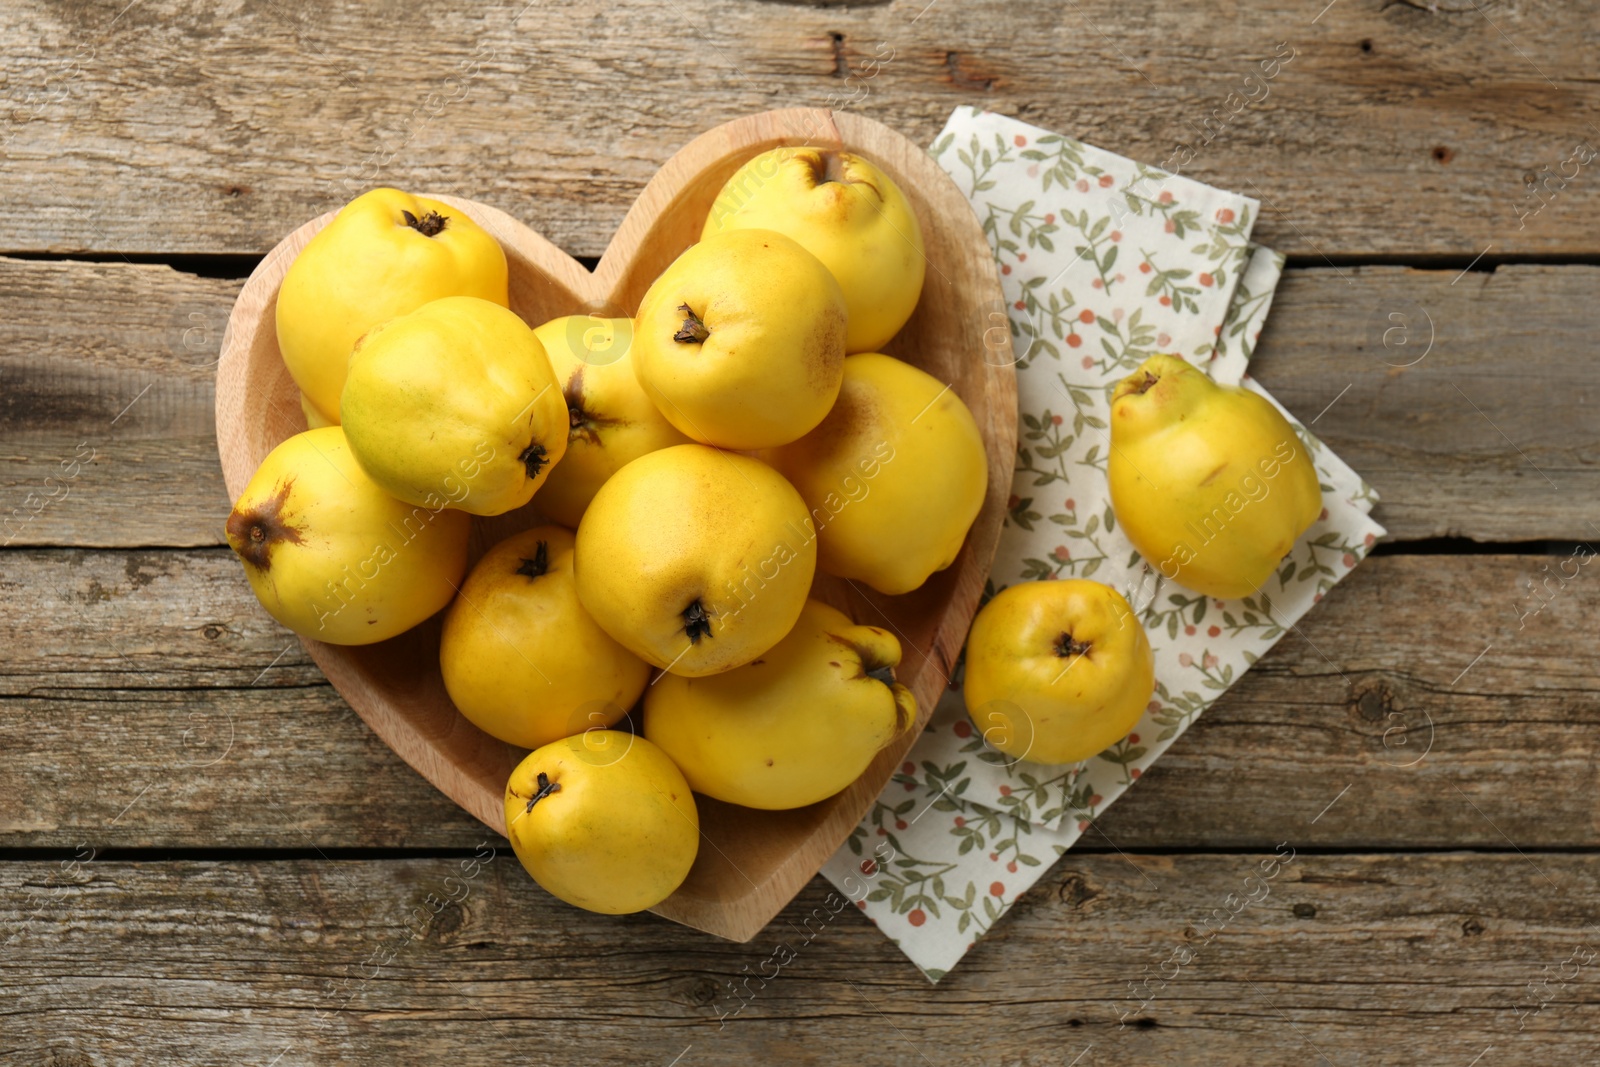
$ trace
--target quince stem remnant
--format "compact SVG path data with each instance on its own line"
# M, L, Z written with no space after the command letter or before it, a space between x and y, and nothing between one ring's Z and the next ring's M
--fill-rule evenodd
M844 169L843 160L838 152L821 152L813 159L813 179L816 184L822 184L844 182Z
M1058 657L1065 658L1086 655L1092 648L1092 643L1079 641L1067 632L1063 632L1057 639L1054 650Z
M684 632L692 644L697 644L702 637L711 636L711 616L706 610L700 599L696 598L681 613L685 623Z
M673 336L674 341L681 343L703 343L709 336L709 331L701 320L686 303L679 306L678 310L684 313L685 317L683 324Z
M524 813L529 813L538 802L549 795L560 791L561 787L559 782L552 782L547 774L540 771L537 776L537 789L528 801Z
M436 212L427 212L420 219L407 210L401 211L407 225L427 237L434 237L446 228L448 218Z
M546 574L549 562L548 553L548 542L540 540L537 544L534 559L521 559L516 573L532 579L536 579Z
M547 459L547 451L541 444L533 443L517 457L524 465L529 479L536 479Z

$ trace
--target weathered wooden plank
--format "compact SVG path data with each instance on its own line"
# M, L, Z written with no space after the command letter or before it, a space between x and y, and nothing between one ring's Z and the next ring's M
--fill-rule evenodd
M1519 265L1466 274L1398 269L1288 271L1276 296L1253 368L1260 381L1380 491L1384 500L1375 514L1397 538L1459 536L1495 541L1600 538L1600 516L1591 505L1600 495L1600 419L1592 408L1600 393L1590 369L1596 316L1600 316L1600 267Z
M292 227L379 182L470 196L511 211L575 254L596 255L649 175L677 148L714 123L775 106L849 106L928 144L955 105L975 104L1044 124L1155 164L1190 156L1187 173L1267 200L1258 236L1284 250L1315 254L1532 252L1564 254L1600 252L1594 217L1600 188L1573 154L1578 142L1599 143L1600 92L1590 76L1600 31L1586 6L1543 2L1492 9L1459 0L1438 4L1346 0L1323 10L1262 0L1133 11L1112 0L799 6L715 0L686 9L674 0L528 6L483 0L416 11L386 5L292 1L198 9L174 0L17 5L0 34L0 77L8 97L0 121L7 219L3 250L263 252ZM1524 190L1528 178L1545 183L1536 199Z
M1069 856L935 988L823 882L814 882L756 942L736 946L646 916L599 917L562 906L536 888L504 850L483 862L449 859L366 862L124 863L112 860L0 865L0 999L8 1052L20 1062L119 1062L133 1054L160 1063L448 1062L465 1066L508 1062L890 1064L1330 1063L1467 1064L1493 1046L1498 1062L1588 1065L1600 1050L1600 1000L1593 987L1600 858L1590 854L1309 856L1289 844L1289 864L1267 863L1271 855ZM1288 819L1282 835L1293 840L1302 826Z
M1334 805L1295 839L1310 847L1576 847L1592 844L1599 816L1594 785L1594 739L1600 732L1600 662L1578 653L1600 628L1600 594L1593 566L1564 563L1577 576L1564 588L1553 578L1537 615L1523 585L1562 571L1560 557L1398 557L1380 557L1364 564L1231 690L1099 824L1107 838L1124 848L1257 847L1281 841L1286 820L1307 821ZM0 553L0 603L26 606L0 615L0 846L465 846L481 831L380 744L326 684L296 642L260 610L226 550L124 551L29 550Z
M420 778L372 734L330 687L295 638L260 610L227 550L127 552L27 551L0 552L0 601L12 606L0 624L6 661L0 670L0 746L19 789L0 804L0 839L8 843L128 841L194 845L300 847L361 843L387 846L457 844L482 827Z
M1374 484L1384 498L1376 514L1397 540L1452 534L1499 541L1600 536L1589 502L1600 496L1600 426L1586 406L1597 388L1584 357L1600 328L1600 267L1515 266L1489 274L1380 268L1289 271L1262 340L1256 368L1259 379ZM215 452L212 366L238 283L195 277L163 266L0 260L0 539L17 545L219 545L228 504ZM91 455L76 477L63 480L63 464Z
M223 331L241 283L196 277L164 266L0 260L0 544L220 544L229 504L217 455L214 427L214 377Z

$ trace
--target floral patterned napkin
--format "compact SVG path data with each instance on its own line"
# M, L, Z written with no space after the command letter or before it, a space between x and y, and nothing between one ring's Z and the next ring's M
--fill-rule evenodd
M1290 417L1317 464L1325 509L1267 585L1253 597L1224 601L1189 592L1146 564L1115 525L1106 478L1110 389L1150 354L1175 351L1219 380L1264 392L1244 374L1283 268L1283 256L1248 242L1259 204L999 115L960 107L935 142L931 153L966 192L996 251L1018 359L1020 440L1009 512L988 592L1021 581L1090 576L1120 589L1142 617L1156 655L1156 690L1145 716L1126 739L1079 765L1044 765L1011 759L986 745L968 718L957 683L948 689L906 762L823 873L936 982L1220 694L1365 555L1385 531L1367 516L1377 498L1369 485Z

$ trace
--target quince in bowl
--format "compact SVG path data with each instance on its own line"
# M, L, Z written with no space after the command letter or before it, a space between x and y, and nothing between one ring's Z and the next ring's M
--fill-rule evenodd
M701 845L693 867L676 891L653 909L668 918L735 940L750 940L795 895L854 828L904 758L946 685L981 595L1003 522L1016 442L1016 386L1001 290L991 250L965 197L922 148L885 126L857 116L815 109L792 109L749 116L708 131L669 159L639 195L593 273L502 210L442 194L428 200L466 215L505 249L509 308L532 328L567 315L632 318L654 281L700 237L719 193L741 167L774 148L804 147L859 157L895 182L920 224L926 271L921 296L901 329L879 350L937 378L971 410L987 461L987 483L981 506L954 561L909 593L888 596L860 581L817 572L809 597L842 610L854 623L892 633L902 648L894 678L915 697L916 721L897 733L852 784L822 801L790 810L760 811L698 796ZM366 645L336 645L301 639L331 681L379 737L444 793L495 831L505 833L505 783L527 753L480 730L451 704L439 667L442 614L394 637ZM237 501L264 458L280 443L308 428L301 393L285 364L273 325L280 286L295 256L334 218L331 212L300 227L271 251L243 288L230 319L217 374L217 441L230 496ZM500 515L473 517L469 565L501 539L547 522L536 494L530 503Z

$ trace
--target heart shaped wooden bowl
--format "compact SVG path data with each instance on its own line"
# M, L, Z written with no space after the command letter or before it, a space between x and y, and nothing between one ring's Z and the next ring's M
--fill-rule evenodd
M904 646L898 676L914 691L920 711L915 728L882 752L854 785L829 800L799 810L763 813L697 797L704 841L687 882L654 911L679 922L740 942L753 938L817 871L863 816L926 723L955 662L985 583L1006 510L1016 439L1016 387L1003 299L989 245L964 195L922 149L885 126L856 116L808 108L761 113L723 125L695 139L661 168L632 207L593 273L516 220L489 206L444 196L500 240L509 259L511 307L531 325L576 312L631 316L650 283L697 238L715 195L738 166L762 151L783 145L809 145L858 152L888 173L909 196L924 229L928 265L924 293L912 319L886 350L947 382L973 411L988 448L989 480L985 503L955 564L909 595L888 598L853 583L818 575L815 595L839 607L859 622L888 627ZM480 731L453 708L438 668L439 617L405 634L372 646L344 647L301 639L333 684L376 734L435 786L492 829L504 835L503 790L509 773L525 753ZM275 247L247 281L230 316L218 369L216 414L219 452L230 497L236 501L262 459L282 440L306 428L295 386L278 352L274 322L279 285L295 256L331 218L331 212L299 228ZM525 510L477 523L475 551L538 522L537 499Z

